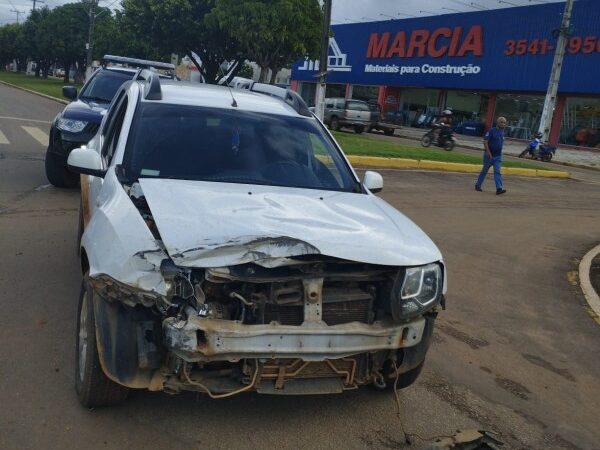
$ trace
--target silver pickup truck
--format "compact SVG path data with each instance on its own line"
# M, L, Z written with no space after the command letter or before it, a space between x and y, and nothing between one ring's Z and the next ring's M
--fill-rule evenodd
M371 113L368 105L365 101L341 98L326 98L325 103L324 122L333 130L338 130L343 127L349 127L354 128L355 132L359 134L371 127Z

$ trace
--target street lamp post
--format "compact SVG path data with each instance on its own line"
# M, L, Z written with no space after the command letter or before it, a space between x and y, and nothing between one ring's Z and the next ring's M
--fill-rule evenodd
M316 91L315 102L315 113L322 122L324 118L326 82L327 78L328 55L329 51L329 39L331 18L332 0L324 0L324 12L322 36L320 57L319 64L318 82Z
M89 16L89 20L88 41L86 45L87 52L86 65L86 81L89 79L92 73L93 44L93 37L95 21L96 18L95 9L98 3L98 0L90 0L90 4L88 12Z
M560 29L548 87L538 131L543 134L543 141L547 141L549 136L550 129L553 118L561 72L564 58L569 31L574 0L566 0L565 8Z

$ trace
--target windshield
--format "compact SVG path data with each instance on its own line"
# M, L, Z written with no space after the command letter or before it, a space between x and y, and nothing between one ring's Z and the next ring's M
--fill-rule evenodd
M357 191L359 186L349 168L329 138L313 119L256 113L252 112L165 104L141 103L128 140L124 164L127 176L131 180L141 177L169 178L236 183L269 185L345 191Z
M132 79L134 75L115 71L103 70L95 75L85 87L81 90L80 98L99 102L110 103L118 90L124 82Z

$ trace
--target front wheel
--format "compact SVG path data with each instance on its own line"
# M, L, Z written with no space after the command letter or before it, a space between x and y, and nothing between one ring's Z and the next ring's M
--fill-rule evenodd
M384 132L385 135L388 136L392 136L394 135L394 131L396 130L393 129L385 129Z
M452 151L453 150L455 146L455 142L453 140L449 140L445 143L444 148L444 150L448 151Z
M431 145L432 141L431 135L428 133L424 135L421 140L421 143L423 147L428 147Z
M76 352L75 377L75 389L80 403L87 408L116 405L122 403L128 395L129 389L112 381L106 376L101 367L97 346L93 305L93 291L87 280L87 273L83 278L79 301L77 325Z
M60 188L74 188L78 186L79 182L79 175L71 172L68 169L61 158L51 151L51 147L48 147L45 158L45 169L46 175L51 184Z
M364 126L358 125L354 127L354 129L356 134L360 134L364 132Z

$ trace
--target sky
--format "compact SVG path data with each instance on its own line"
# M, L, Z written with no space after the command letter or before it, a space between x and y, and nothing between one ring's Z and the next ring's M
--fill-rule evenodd
M427 16L437 14L471 11L519 6L533 5L543 3L551 3L563 0L479 0L475 1L467 0L333 0L332 24L391 19L391 17L402 18L413 16ZM32 9L32 0L0 0L0 25L7 23L14 23L18 15L10 10L15 9L22 12L19 19L23 21ZM50 8L74 1L58 0L46 0L41 5L38 0L38 6L48 5ZM101 0L100 5L107 6L114 2L114 0ZM120 1L116 1L113 7L117 7Z

